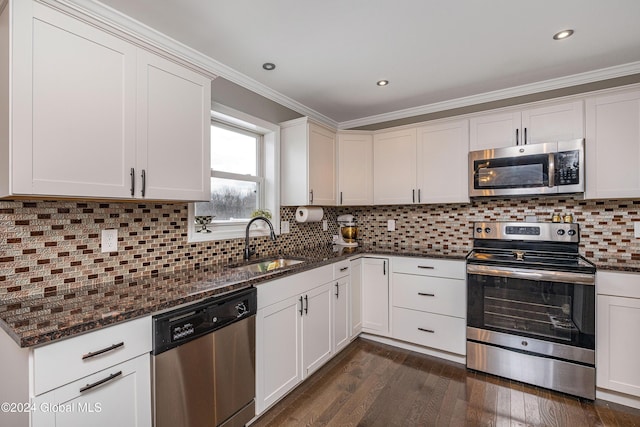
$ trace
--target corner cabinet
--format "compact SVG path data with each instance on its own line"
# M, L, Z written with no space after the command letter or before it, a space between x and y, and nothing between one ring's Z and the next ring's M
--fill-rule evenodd
M389 283L390 267L388 258L382 258L364 257L362 260L362 332L385 336L389 336Z
M640 197L640 91L625 91L623 92L587 98L586 103L586 147L585 151L586 161L586 199L597 199L634 198Z
M60 11L37 1L9 1L2 15L1 22L14 24L0 26L0 31L11 40L10 50L0 50L2 66L12 71L0 84L8 86L0 91L0 95L9 107L1 119L9 125L0 137L0 147L7 162L1 165L0 190L2 196L50 196L129 199L208 200L210 188L209 144L210 126L210 76L205 76L147 50L117 34L116 30L98 27L85 16L72 10Z
M370 133L355 133L347 131L338 132L338 205L352 206L363 205L372 205L374 200L373 193L373 135Z
M318 124L305 117L281 123L281 138L280 143L281 159L280 163L281 183L281 204L285 206L314 205L323 206L332 206L336 204L336 132Z
M567 103L545 104L524 110L516 111L506 111L477 116L470 119L470 141L469 145L471 151L500 148L518 145L575 139L584 137L584 113L583 102L581 100Z

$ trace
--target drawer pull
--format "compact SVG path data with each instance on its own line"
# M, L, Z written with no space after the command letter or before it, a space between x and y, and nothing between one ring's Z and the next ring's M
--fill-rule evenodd
M82 356L82 360L84 360L103 354L114 350L124 346L124 342L119 342L121 343L111 345L111 346L94 352L90 352Z
M122 371L119 371L113 374L112 374L107 377L96 382L91 384L88 384L80 389L80 393L82 393L96 387L106 383L122 375Z
M340 267L340 272L344 272L344 271L348 270L349 267L342 267L341 269Z
M419 327L418 326L418 330L425 332L431 333L435 333L435 331L433 330L423 328Z
M426 293L418 292L418 295L423 296L435 297L435 294L430 293Z
M427 266L419 265L418 268L421 269L427 269L432 270L436 268L432 266Z

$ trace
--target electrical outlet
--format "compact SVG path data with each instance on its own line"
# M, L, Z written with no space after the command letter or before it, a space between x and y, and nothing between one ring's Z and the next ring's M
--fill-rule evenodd
M281 234L286 234L290 232L290 225L289 221L281 221L281 225L280 230Z
M640 222L634 222L634 237L636 238L640 238Z
M103 229L101 235L101 253L118 252L118 229Z
M387 221L387 230L390 231L395 231L395 220L391 219Z
M327 220L323 220L322 223L322 227L323 231L328 231L328 222Z

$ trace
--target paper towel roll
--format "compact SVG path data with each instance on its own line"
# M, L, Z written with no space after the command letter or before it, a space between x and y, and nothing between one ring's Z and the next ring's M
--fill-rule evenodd
M323 216L323 207L302 206L297 209L295 215L296 221L301 223L312 222L318 222L322 220Z

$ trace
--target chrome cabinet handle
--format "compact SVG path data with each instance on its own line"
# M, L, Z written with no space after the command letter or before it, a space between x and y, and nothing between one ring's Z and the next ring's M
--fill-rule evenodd
M519 145L519 129L516 129L516 145Z
M383 275L386 275L386 261L387 260L383 261Z
M418 203L421 203L421 189L418 189Z
M310 190L310 204L313 204L313 190Z
M415 189L413 189L412 192L412 203L415 203Z
M418 292L418 295L423 296L435 297L435 294L430 293L426 293Z
M141 174L142 182L141 196L144 197L145 197L146 189L146 171L143 169Z
M112 374L105 378L95 382L95 383L89 384L79 389L80 393L82 393L96 387L106 383L122 375L122 371L115 372L117 373Z
M303 313L303 298L301 295L299 299L300 303L300 308L299 312L302 317Z
M342 206L343 202L343 193L341 190L340 195L340 203Z
M124 342L119 342L121 343L114 344L110 346L103 349L92 352L87 353L82 356L82 360L84 360L103 354L114 350L120 348L124 346Z
M524 131L524 135L523 142L525 146L528 142L527 141L527 129L525 126Z
M337 281L335 285L336 287L336 291L335 295L338 299L339 297L339 284Z
M436 268L432 266L425 266L419 265L418 268L421 269L429 269L431 270Z
M349 267L342 267L341 269L340 267L340 272L344 272L344 271L348 270Z
M130 172L131 185L130 188L131 196L133 197L135 194L135 169L131 167Z
M304 296L305 304L305 310L304 308L305 314L308 314L309 303L308 302L308 295L306 295Z
M418 330L421 331L429 333L435 333L435 331L430 329L426 329L424 328L418 327Z

